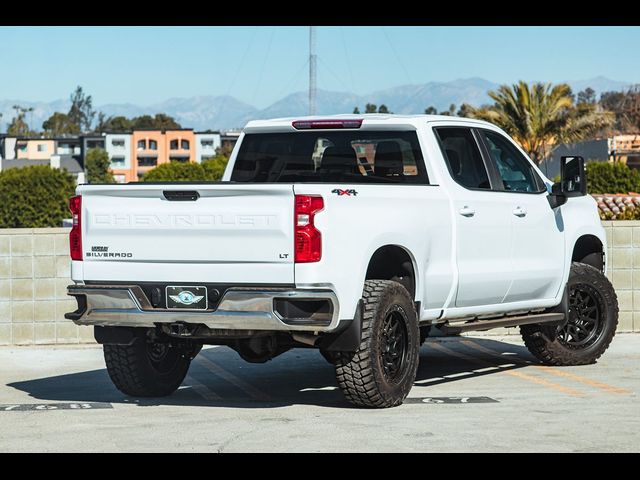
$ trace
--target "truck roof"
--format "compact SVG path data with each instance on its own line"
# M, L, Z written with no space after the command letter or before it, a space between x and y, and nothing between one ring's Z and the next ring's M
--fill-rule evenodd
M495 128L495 125L481 120L462 117L439 115L428 115L424 114L414 115L386 114L337 114L330 115L301 116L249 121L245 127L245 130L272 129L277 129L284 128L288 130L292 128L292 122L297 121L330 120L363 120L362 125L366 127L368 125L396 125L400 124L417 126L420 123L442 121L452 123L471 123L479 125L489 126Z

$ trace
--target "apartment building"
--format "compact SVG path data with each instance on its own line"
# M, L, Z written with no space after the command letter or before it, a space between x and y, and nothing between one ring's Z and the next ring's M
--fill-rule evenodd
M51 156L56 154L55 147L55 139L37 138L16 138L15 149L16 154L15 158L27 160L48 160Z
M119 183L124 183L137 180L133 172L132 159L132 148L131 139L132 135L129 133L113 133L106 133L105 138L105 149L111 161L111 168L115 181Z
M216 131L195 132L189 128L164 130L154 129L138 129L131 132L108 132L101 134L96 134L50 138L28 138L0 135L0 170L4 165L12 167L41 164L49 164L53 167L66 168L76 175L84 170L86 154L93 149L102 147L107 153L111 163L111 170L117 182L122 183L137 181L153 168L168 162L201 162L215 156L217 149L224 145L233 146L239 135L239 131L221 133ZM15 160L20 162L9 163Z
M140 179L150 170L162 164L172 161L195 162L195 135L192 129L179 129L165 130L141 129L133 131L131 135L132 153L132 167L130 173L134 181Z
M221 146L221 137L220 132L214 131L206 131L204 132L195 132L195 162L200 163L203 161L214 157L218 148Z

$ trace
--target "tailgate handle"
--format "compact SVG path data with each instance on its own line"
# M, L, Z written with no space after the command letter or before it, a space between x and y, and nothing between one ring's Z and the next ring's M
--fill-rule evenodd
M198 192L190 190L188 191L184 191L164 190L163 195L167 200L172 201L196 201L200 196Z

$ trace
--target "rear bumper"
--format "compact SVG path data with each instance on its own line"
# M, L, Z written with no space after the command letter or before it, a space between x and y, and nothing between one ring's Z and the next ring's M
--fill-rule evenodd
M167 310L153 307L142 289L135 285L69 285L68 294L75 297L79 305L76 311L65 314L65 318L69 319L80 325L121 326L134 327L153 327L159 324L183 323L202 324L212 329L235 330L303 331L321 331L328 332L336 329L339 323L339 306L336 294L330 290L242 288L233 288L226 291L215 310L209 311L197 311L182 309ZM330 310L302 318L286 318L276 309L276 301L283 302L325 301L330 303Z

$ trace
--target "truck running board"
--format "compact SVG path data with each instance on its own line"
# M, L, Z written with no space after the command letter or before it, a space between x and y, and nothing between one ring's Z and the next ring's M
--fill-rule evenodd
M522 316L504 317L499 319L485 320L478 320L456 325L445 324L438 328L445 334L457 334L469 331L476 331L487 330L500 327L511 327L529 324L536 324L556 322L562 322L565 318L564 313L544 313Z

